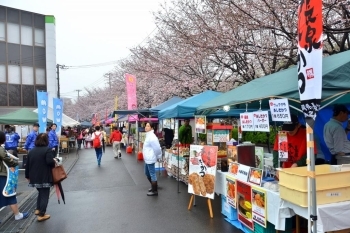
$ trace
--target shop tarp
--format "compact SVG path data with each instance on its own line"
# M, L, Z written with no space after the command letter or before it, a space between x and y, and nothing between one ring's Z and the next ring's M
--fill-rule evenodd
M19 125L30 125L36 123L38 123L38 114L29 109L25 108L21 108L21 109L0 116L0 124ZM49 122L53 122L52 121L48 119L47 121Z
M80 126L85 127L92 127L92 123L87 121L84 121L80 123Z
M164 109L171 106L172 105L177 103L181 101L183 101L183 99L179 97L175 96L159 105L157 105L157 106L150 109L150 110L154 112L163 110Z
M299 95L297 77L297 68L295 65L294 67L263 77L254 80L244 85L238 87L206 102L200 105L197 109L196 114L210 113L222 108L224 105L229 105L233 108L241 109L246 108L246 103L248 103L248 108L259 108L260 106L259 100L262 100L261 107L268 109L268 99L273 98L289 98L289 104L300 109ZM350 94L348 93L350 90L350 51L340 53L323 58L323 80L322 101L321 106L332 101L340 93L345 93L346 94L332 103L350 103Z
M65 127L72 126L70 127L80 125L80 122L77 121L64 114L62 114L62 126ZM48 112L47 117L50 119L54 119L53 115L54 113L53 114L53 109L49 107L48 108ZM38 111L38 109L35 109L33 112L37 113ZM55 121L54 123L56 123Z
M158 112L158 118L160 119L177 118L189 118L193 117L197 107L202 104L222 94L223 93L208 90L199 94L195 95L191 97L174 104Z

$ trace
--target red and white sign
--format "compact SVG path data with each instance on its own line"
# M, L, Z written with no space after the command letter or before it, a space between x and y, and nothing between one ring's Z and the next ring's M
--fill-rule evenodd
M280 121L284 122L287 121L291 121L290 111L289 106L288 99L284 98L282 99L275 99L269 100L269 103L272 121Z
M127 98L128 110L135 110L137 109L137 105L136 88L136 77L133 75L129 74L125 74L126 86L127 94ZM138 117L138 115L131 115L133 116L129 116L129 121L136 121Z
M241 130L244 131L254 131L254 120L253 113L242 113L240 114L240 118Z

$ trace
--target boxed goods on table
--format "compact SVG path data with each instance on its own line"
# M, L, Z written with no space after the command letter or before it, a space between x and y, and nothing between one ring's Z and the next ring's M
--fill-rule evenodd
M350 200L350 171L336 171L332 167L332 165L319 165L315 166L316 180L316 185L317 205L326 204ZM282 169L279 173L279 185L280 197L297 205L304 207L308 207L308 174L307 167L298 167L292 168Z

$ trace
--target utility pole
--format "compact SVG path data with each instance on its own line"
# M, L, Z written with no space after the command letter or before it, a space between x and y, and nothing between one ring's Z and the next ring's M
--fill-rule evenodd
M57 98L60 98L60 82L59 71L60 67L62 69L68 69L64 66L66 65L62 65L58 64L56 65L57 79L58 88L57 91Z
M74 90L78 92L78 101L80 97L79 93L83 90L78 90L80 89L76 90Z
M109 88L111 91L111 73L106 73L105 76L106 79L108 79Z

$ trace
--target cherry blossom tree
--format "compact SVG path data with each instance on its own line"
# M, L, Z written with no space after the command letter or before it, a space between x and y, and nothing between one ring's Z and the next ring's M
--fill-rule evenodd
M99 113L103 115L106 109L113 109L115 95L119 98L118 109L126 109L126 95L124 73L131 73L137 77L137 94L138 108L147 108L157 105L174 96L188 97L206 90L227 91L252 80L287 68L297 64L297 36L298 0L177 0L171 5L163 4L160 10L154 13L157 32L143 44L131 49L131 55L119 62L115 69L109 72L112 76L111 88L87 90L87 94L66 109L71 114L78 112L80 116L88 117L93 113ZM350 49L350 0L323 0L323 11L324 31L323 38L325 55L330 55Z

